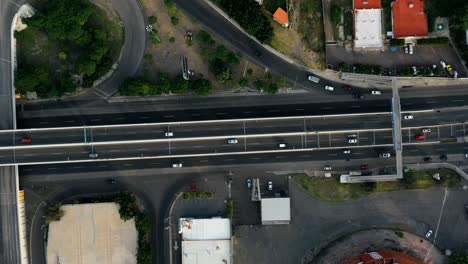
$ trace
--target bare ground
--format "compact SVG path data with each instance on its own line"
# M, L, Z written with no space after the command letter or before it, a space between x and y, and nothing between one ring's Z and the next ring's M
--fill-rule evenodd
M195 39L196 33L203 29L201 25L182 11L173 9L169 10L162 0L141 0L147 16L155 16L158 21L153 26L162 42L149 41L146 52L146 54L152 54L152 60L146 59L140 73L151 80L156 80L159 72L164 72L173 77L182 74L181 60L181 56L187 57L188 67L198 75L211 81L215 87L215 91L219 92L233 90L238 88L238 81L248 68L252 69L253 74L249 77L263 76L264 69L242 57L238 66L232 67L233 75L233 79L231 82L224 84L220 82L210 73L207 62L201 55L201 49ZM187 44L184 35L187 31L191 31L194 35L191 45ZM177 25L173 25L171 21L171 16L177 17L178 21ZM221 40L212 35L217 44L222 44ZM175 38L173 42L169 41L171 37Z

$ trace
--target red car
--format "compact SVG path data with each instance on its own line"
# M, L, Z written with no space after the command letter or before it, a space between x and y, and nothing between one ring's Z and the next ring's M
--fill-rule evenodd
M191 192L196 192L197 191L196 184L197 183L193 182L191 184Z
M423 134L418 134L420 135L416 135L415 138L417 140L424 140L425 139L425 135Z
M361 165L360 168L362 170L368 170L369 166L368 168L368 165Z
M25 137L21 139L21 142L24 143L31 143L32 141L32 139L28 137Z

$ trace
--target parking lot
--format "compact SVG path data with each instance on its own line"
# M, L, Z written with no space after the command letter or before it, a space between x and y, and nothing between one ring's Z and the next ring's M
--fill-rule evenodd
M234 262L247 264L260 263L282 264L287 263L301 263L304 256L317 253L329 243L346 234L356 231L373 227L400 228L423 237L429 228L435 230L440 216L442 215L437 235L436 246L443 250L448 248L454 252L459 252L468 248L468 218L464 209L463 205L468 203L467 191L460 187L446 191L440 188L425 190L400 191L380 194L356 200L340 203L330 203L321 201L312 196L293 181L290 185L291 209L291 221L290 225L264 226L239 226L235 228L236 240L234 250Z
M234 208L233 225L261 225L260 206L260 202L256 201L251 201L251 195L252 189L248 188L247 183L247 179L259 178L261 193L262 197L273 197L275 193L279 193L282 195L288 195L288 180L287 176L283 175L266 174L260 175L257 174L253 175L234 175L231 188L232 198L234 202ZM268 190L268 182L272 181L272 190Z
M453 48L449 45L429 46L414 46L414 55L405 54L402 46L397 51L393 52L389 50L383 51L371 51L361 52L347 51L344 47L336 45L327 45L326 48L327 64L337 70L340 63L354 64L379 65L383 67L392 69L407 66L429 66L434 64L440 67L440 61L442 60L451 65L458 73L458 77L466 77L467 75Z

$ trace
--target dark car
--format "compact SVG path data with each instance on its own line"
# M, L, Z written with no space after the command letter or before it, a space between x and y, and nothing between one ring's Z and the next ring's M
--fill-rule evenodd
M195 182L192 182L190 188L191 188L191 192L196 192L197 188L197 187Z
M466 212L468 215L468 204L466 204L465 207Z
M114 184L118 182L114 179L107 179L107 182L111 184Z
M361 165L360 168L362 170L368 170L369 167L366 163L365 165Z

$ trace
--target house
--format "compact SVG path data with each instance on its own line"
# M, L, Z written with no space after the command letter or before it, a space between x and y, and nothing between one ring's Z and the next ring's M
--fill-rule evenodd
M353 9L380 9L382 8L381 1L382 0L354 0L353 3Z
M273 15L273 19L283 26L286 27L288 27L289 26L288 13L280 7L279 7L275 12Z
M383 48L384 44L382 33L382 8L380 0L353 0L354 14L354 28L355 32L354 43L354 48L359 50L366 49L370 49L379 50Z
M424 11L425 5L423 0L395 0L392 4L392 29L394 38L417 37L424 37L428 35L428 23L427 16Z

